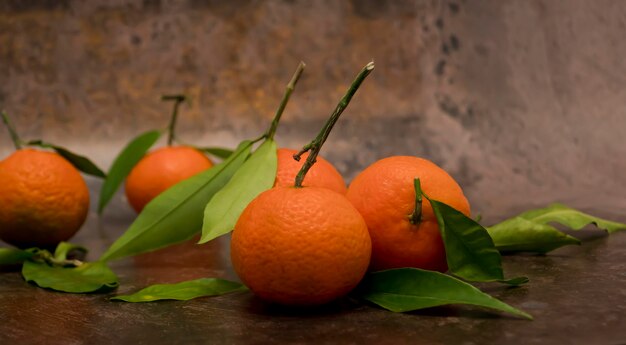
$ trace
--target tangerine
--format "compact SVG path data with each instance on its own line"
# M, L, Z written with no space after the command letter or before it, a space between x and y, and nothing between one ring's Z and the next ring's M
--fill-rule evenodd
M318 156L317 161L308 172L303 182L303 186L317 187L326 188L337 192L344 195L347 191L345 181L341 175L333 165L322 157ZM277 172L274 186L293 186L294 180L309 154L308 152L302 155L301 161L296 161L292 156L299 151L291 149L281 148L277 150Z
M371 243L366 224L361 215L344 196L328 189L316 187L279 187L264 191L248 205L241 215L232 234L231 247L231 258L234 269L243 282L256 294L266 300L287 305L315 305L327 303L348 293L358 284L366 272L370 261Z
M413 213L415 206L415 192L413 182L415 178L419 178L423 192L431 198L446 203L466 215L470 216L470 206L460 186L447 172L432 162L422 158L407 156L393 156L375 162L355 177L350 185L346 196L366 220L372 241L372 257L370 269L377 270L405 267L413 267L444 272L447 271L446 253L436 218L428 200L423 199L421 221L415 224L411 223L409 216Z
M0 163L0 223L0 239L10 244L23 248L32 247L51 248L60 242L70 239L82 226L88 213L90 201L88 188L84 180L76 168L57 153L27 149L20 149Z
M199 151L191 147L183 146L168 146L156 150L143 157L131 171L126 180L125 189L127 199L136 212L140 212L148 202L170 187L179 182L195 175L213 166L212 161Z

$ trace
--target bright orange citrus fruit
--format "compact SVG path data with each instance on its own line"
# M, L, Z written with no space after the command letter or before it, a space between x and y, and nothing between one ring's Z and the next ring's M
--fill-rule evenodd
M179 182L195 175L209 168L213 165L210 159L202 153L194 148L183 146L172 147L168 146L156 150L148 154L140 160L138 164L133 168L126 180L125 189L126 195L129 202L136 212L141 212L145 205L158 195L170 187Z
M414 212L415 202L414 178L419 178L423 192L431 198L446 203L469 217L470 206L459 185L447 172L428 160L407 156L395 156L380 160L371 165L355 177L348 190L347 197L363 216L368 226L372 241L372 253L371 270L378 270L403 267L413 267L444 272L447 268L446 256L437 221L429 202L424 197L422 207L422 220L417 224L411 224L409 217Z
M17 151L0 163L0 239L8 243L22 248L31 247L50 248L62 241L68 240L79 230L86 218L89 208L89 191L82 177L76 168L57 153L26 149L22 149Z
M311 168L305 176L302 186L318 187L330 189L342 194L345 194L347 190L343 177L341 175L332 164L320 156L317 156L317 161ZM297 161L293 159L293 155L299 151L285 148L279 148L277 152L278 163L277 168L277 173L274 186L293 186L296 176L309 155L308 152L302 155L301 160Z
M261 194L249 204L241 215L232 234L231 257L234 269L244 283L256 294L266 300L287 305L316 305L328 302L347 294L358 284L366 272L370 260L371 243L366 224L360 214L344 196L328 189L315 187L275 187Z

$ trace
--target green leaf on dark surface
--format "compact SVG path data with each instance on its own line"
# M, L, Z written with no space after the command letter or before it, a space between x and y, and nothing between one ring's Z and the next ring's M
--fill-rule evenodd
M229 149L218 147L196 147L197 150L207 153L211 155L219 158L224 159L228 158L233 152L234 151Z
M101 188L98 207L98 213L102 213L105 207L114 195L133 168L144 156L146 153L156 142L160 137L163 131L156 130L146 132L133 139L120 153L115 159Z
M31 146L35 146L45 148L52 149L67 160L75 167L79 170L86 174L102 178L106 178L106 174L96 165L92 161L85 157L74 153L62 147L39 140L33 140L26 143L26 145Z
M202 236L199 243L205 243L229 232L233 229L240 215L248 204L262 192L272 187L276 177L277 165L276 142L268 138L250 157L233 176L226 186L216 194L206 206L204 213L204 220L202 228Z
M548 224L542 224L519 217L515 217L507 220L492 227L487 228L488 233L492 238L497 249L502 252L528 252L545 253L566 245L580 245L581 241L560 231Z
M466 280L487 282L504 280L500 254L494 245L493 241L487 232L481 225L450 206L435 200L429 199L440 228L445 247L448 265L451 273Z
M5 265L19 264L32 257L36 254L33 251L17 249L18 248L0 248L0 266Z
M66 242L60 242L57 246L54 253L54 258L57 260L65 260L71 257L71 259L75 257L82 261L86 255L88 251L85 247Z
M402 268L370 273L356 290L358 296L391 311L398 312L405 312L438 306L453 304L465 304L483 307L501 311L532 320L530 315L482 292L475 287L456 278L437 272L411 268Z
M203 212L206 205L217 192L222 189L249 156L252 144L250 141L244 141L228 159L217 165L188 179L184 180L168 189L150 202L146 206L126 232L112 244L110 248L103 254L100 260L110 260L155 250L190 239L202 229Z
M34 283L40 287L65 292L76 293L103 292L117 288L118 284L117 276L102 262L84 263L77 267L69 267L51 266L43 262L26 261L23 265L22 270L23 278L28 282Z
M211 278L202 278L196 280L186 281L173 284L158 284L150 286L130 295L122 295L111 298L111 300L116 300L128 302L148 302L162 300L188 300L200 297L216 296L238 291L244 291L248 289L245 286L239 283L221 279Z
M545 224L553 222L561 224L573 230L579 230L590 224L594 224L599 228L611 233L622 230L626 230L626 224L610 221L587 214L559 203L555 203L548 206L548 207L527 211L517 216L518 218L522 218L539 224ZM492 227L492 228L501 225L499 224Z

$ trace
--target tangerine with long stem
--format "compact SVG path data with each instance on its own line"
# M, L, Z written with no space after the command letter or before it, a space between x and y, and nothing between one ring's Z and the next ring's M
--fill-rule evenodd
M299 158L306 151L311 151L297 176L294 186L284 186L276 187L262 193L249 204L241 215L234 229L231 242L231 257L234 269L245 284L258 296L272 302L288 305L316 305L329 302L348 293L360 282L368 267L371 251L371 243L365 222L358 212L343 195L325 188L302 186L302 182L315 161L323 144L335 123L360 85L375 66L370 62L359 74L318 136L294 156Z

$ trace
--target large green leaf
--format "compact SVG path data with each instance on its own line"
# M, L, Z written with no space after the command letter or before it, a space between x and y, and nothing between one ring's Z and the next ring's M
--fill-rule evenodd
M47 288L59 291L74 293L84 293L100 291L106 291L114 289L118 286L118 280L116 275L102 262L84 263L77 267L70 268L58 266L52 266L43 262L26 261L23 265L22 270L22 275L27 282L31 282L43 288Z
M84 156L76 154L62 147L39 140L33 140L26 143L26 145L31 146L35 146L52 149L67 160L76 168L84 173L94 176L102 178L106 178L106 174L96 165L90 160Z
M411 268L400 268L372 273L367 276L356 291L357 295L362 298L394 312L404 312L450 304L466 304L490 308L526 318L533 319L530 315L520 310L510 306L486 294L469 284L450 276L437 272Z
M173 284L156 284L143 289L131 295L122 295L111 298L111 300L116 300L128 302L147 302L161 300L188 300L200 297L215 296L226 294L231 292L248 290L245 286L239 283L221 279L211 278L202 278L196 280L186 281Z
M23 250L15 248L0 248L0 266L5 265L19 264L32 257L35 255L35 252L28 250Z
M495 281L504 279L500 255L487 231L479 224L462 213L446 204L435 200L429 199L438 222L445 246L448 265L451 273L464 279L472 281Z
M143 210L125 233L113 243L111 247L104 253L100 260L111 260L154 250L190 239L202 229L203 212L206 205L217 192L222 189L249 156L252 144L250 141L244 141L228 159L217 165L188 179L184 180L168 189L147 204Z
M506 220L487 229L499 250L507 252L517 252L521 251L545 253L565 245L580 244L580 240L561 232L547 223L559 223L573 230L579 230L590 224L594 224L599 228L611 233L621 230L626 230L626 224L610 221L589 215L561 204L556 203L546 207L527 211L515 217Z
M226 186L216 194L206 206L204 213L204 220L202 228L202 237L199 243L204 243L229 232L233 229L240 215L248 204L262 192L272 187L276 177L277 163L276 144L272 139L267 139L250 157L233 176Z
M516 217L507 220L495 226L486 228L492 238L497 249L502 252L530 252L545 253L565 245L580 244L579 240L560 231L548 224L537 223L520 217Z
M109 170L108 175L101 187L98 208L98 213L102 213L105 207L114 195L133 168L144 156L146 153L156 142L160 137L163 131L153 130L144 133L133 139L120 153L116 158Z

